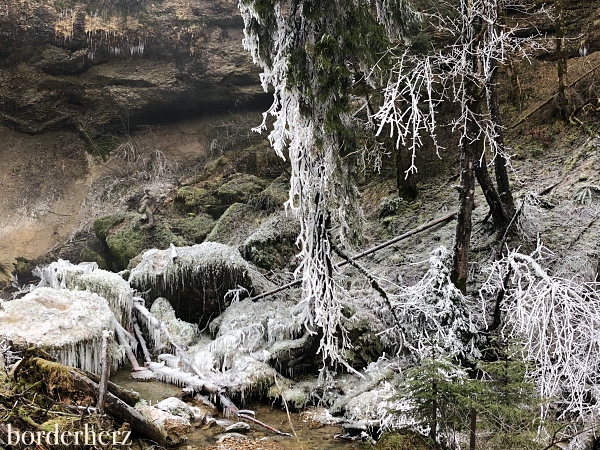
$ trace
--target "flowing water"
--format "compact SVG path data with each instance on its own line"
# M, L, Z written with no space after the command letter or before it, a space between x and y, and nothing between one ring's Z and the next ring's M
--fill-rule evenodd
M291 413L289 419L286 411L279 408L261 404L244 405L244 409L250 409L254 411L257 419L284 432L292 433L290 425L291 420L298 438L277 436L270 432L251 423L251 430L246 434L256 439L264 439L276 441L287 449L294 450L348 450L361 448L360 444L333 438L342 432L341 427L317 425L309 419L307 414ZM131 369L126 367L121 369L111 377L111 381L125 388L137 390L141 399L145 400L150 404L154 404L168 397L181 397L182 392L181 388L159 381L137 381L129 377ZM183 445L203 449L215 444L219 437L224 434L222 429L217 426L201 426L194 429L189 435L188 441Z

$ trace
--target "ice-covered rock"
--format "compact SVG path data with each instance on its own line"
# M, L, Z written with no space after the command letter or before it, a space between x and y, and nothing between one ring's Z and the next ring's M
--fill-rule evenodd
M198 329L197 325L182 321L176 317L175 311L167 299L163 297L158 297L153 303L149 311L159 320L163 321L166 325L171 337L176 344L186 347L190 345L197 339Z
M229 426L224 430L227 432L232 432L249 431L251 427L247 423L243 422L236 422Z
M220 444L225 442L226 441L245 441L249 439L250 438L246 436L239 433L235 433L231 432L227 433L222 436L217 440L217 444Z
M0 339L10 339L17 348L26 348L33 345L41 347L63 364L76 367L99 374L101 367L101 359L102 331L115 329L115 320L106 300L95 293L84 291L57 290L52 288L41 287L19 299L3 303L3 308L0 312ZM123 358L118 346L112 342L110 349L111 368L116 369Z
M168 397L155 405L155 407L163 411L169 412L170 414L181 417L189 421L194 418L194 414L190 408L186 403L179 399L174 397Z
M156 406L150 406L143 401L136 405L136 408L144 417L152 422L161 430L167 441L171 445L177 445L188 439L186 438L191 429L191 425L190 420L161 409Z
M174 306L177 317L187 322L204 325L212 318L224 311L229 303L225 296L229 290L242 286L252 292L252 283L248 273L248 266L237 249L226 245L212 242L204 243L188 247L176 247L174 253L171 249L161 250L153 249L144 253L141 261L131 272L129 280L131 286L141 291L150 290L149 298L166 297Z
M131 323L131 313L133 301L133 291L127 282L117 274L105 270L99 269L96 263L84 262L76 265L64 260L60 259L42 268L37 268L32 272L41 279L39 286L47 286L56 289L86 290L97 294L107 300L109 306L115 317L124 328L128 329Z

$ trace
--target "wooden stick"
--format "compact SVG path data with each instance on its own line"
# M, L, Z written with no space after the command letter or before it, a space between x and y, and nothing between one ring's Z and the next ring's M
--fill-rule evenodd
M451 220L455 218L458 212L452 212L442 217L427 223L408 232L369 249L335 265L336 268L342 267L357 259L367 256L393 244L440 224ZM255 296L249 299L251 301L256 301L301 284L302 280L297 280L267 292Z
M97 402L97 409L99 414L104 414L104 404L106 396L107 389L108 375L109 370L108 357L108 338L110 334L106 329L102 334L102 338L101 361L102 364L101 369L101 375L99 385L99 390Z
M219 398L222 407L225 414L231 413L240 419L247 420L256 424L276 434L283 436L292 437L292 435L288 433L283 432L272 427L248 415L241 412L230 399L225 396L224 394L220 393Z
M140 328L136 321L134 321L133 328L134 326L134 331L142 349L144 356L145 361L147 362L151 362L151 358L144 338Z
M129 334L117 324L115 328L116 333L120 343L124 348L127 356L131 364L134 371L147 370L144 368L140 367L129 343L126 333Z
M107 390L112 394L117 397L124 402L131 406L135 406L139 402L140 398L139 393L133 390L126 389L109 381L108 380L107 386ZM100 383L100 377L96 374L89 372L80 370L81 373L96 383Z

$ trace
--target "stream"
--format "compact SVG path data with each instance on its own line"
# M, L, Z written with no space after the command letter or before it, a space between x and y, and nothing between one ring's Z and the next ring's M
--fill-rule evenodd
M257 440L262 439L276 441L290 450L329 450L354 449L361 448L360 444L333 438L342 432L342 428L337 426L321 426L307 418L307 414L291 412L290 417L297 435L298 439L287 437L278 436L253 424L247 435ZM126 366L120 369L111 377L111 381L125 388L137 391L141 399L146 401L150 404L154 404L168 397L181 397L182 389L176 386L156 380L146 381L138 381L130 378L131 368ZM292 433L288 418L285 410L258 403L252 403L243 407L255 411L257 419L282 431ZM220 436L224 434L223 430L216 426L201 425L195 428L189 433L187 442L179 446L203 449L214 445Z

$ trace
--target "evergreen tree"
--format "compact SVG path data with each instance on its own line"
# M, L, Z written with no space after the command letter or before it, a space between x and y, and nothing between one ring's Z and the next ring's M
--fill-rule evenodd
M268 116L274 116L273 129L269 135L270 142L279 156L290 159L292 169L290 195L286 206L300 218L301 230L298 240L301 262L296 272L303 280L304 320L309 330L322 329L323 333L320 348L324 362L341 361L338 350L347 343L341 325L339 288L334 281L334 267L331 256L331 229L338 224L342 242L361 230L360 215L353 200L356 191L351 181L352 156L358 148L351 93L355 82L360 79L372 85L380 83L385 63L385 55L392 40L398 38L415 17L404 0L377 0L374 7L366 0L324 0L308 1L240 0L239 5L245 25L245 46L263 70L261 77L265 89L274 88L274 100L260 128L265 129Z

